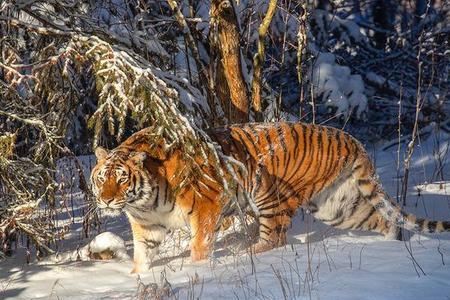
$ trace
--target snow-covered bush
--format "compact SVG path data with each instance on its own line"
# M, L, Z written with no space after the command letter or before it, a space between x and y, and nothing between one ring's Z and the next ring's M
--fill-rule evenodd
M362 118L368 107L367 98L364 93L364 83L361 76L356 74L352 74L349 67L336 64L334 55L330 53L319 53L315 59L312 72L312 84L316 95L322 97L322 102L329 108L335 108L335 115L347 118L353 111L357 118Z

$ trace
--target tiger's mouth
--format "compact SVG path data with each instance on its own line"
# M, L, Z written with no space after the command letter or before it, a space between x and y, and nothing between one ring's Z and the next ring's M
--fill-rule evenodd
M122 209L106 207L105 208L101 208L101 211L107 216L115 217L119 216L122 212Z

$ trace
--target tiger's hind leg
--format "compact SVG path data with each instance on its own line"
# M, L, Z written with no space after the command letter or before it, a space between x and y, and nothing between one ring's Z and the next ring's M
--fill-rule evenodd
M351 211L341 222L334 224L329 224L335 227L341 229L345 229L367 231L371 231L379 233L383 235L390 240L397 239L401 238L401 232L399 228L387 220L364 198L360 197Z
M257 253L263 252L286 244L286 232L290 226L292 218L294 215L298 205L298 200L294 198L291 198L281 203L276 202L271 204L269 209L262 207L257 207L260 209L259 224L259 240L253 247L254 252Z
M388 197L381 187L376 177L374 169L366 155L361 155L354 163L352 170L352 175L349 179L350 183L353 186L352 191L356 190L358 195L357 200L351 210L351 213L347 216L346 221L341 224L340 228L345 229L350 229L372 231L383 234L388 239L402 239L402 233L400 228L395 224L390 216L395 213L395 208L387 213L383 213L384 203Z
M384 217L369 200L366 195L370 195L374 190L378 191L378 184L374 176L370 165L358 165L351 171L350 175L344 173L343 176L325 190L315 196L311 201L316 205L317 209L313 214L315 218L322 221L326 224L344 230L356 230L371 231L383 234L389 239L396 239L400 238L400 229Z

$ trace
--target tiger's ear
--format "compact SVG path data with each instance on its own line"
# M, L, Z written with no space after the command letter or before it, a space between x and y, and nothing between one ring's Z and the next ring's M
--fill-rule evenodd
M143 163L147 157L147 154L144 152L137 152L130 158L135 164L141 167L143 166Z
M97 147L95 150L95 155L98 161L99 160L106 158L108 154L108 151L105 149L101 147Z

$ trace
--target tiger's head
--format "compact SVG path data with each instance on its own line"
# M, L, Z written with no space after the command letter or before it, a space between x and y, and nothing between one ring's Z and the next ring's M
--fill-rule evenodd
M150 174L143 164L147 156L145 152L130 153L126 153L118 151L109 152L101 147L97 147L95 153L97 160L97 165L92 169L91 178L92 189L96 199L97 206L104 211L107 215L116 216L120 214L122 210L126 209L128 205L134 205L142 199L150 199L153 191L153 186Z

